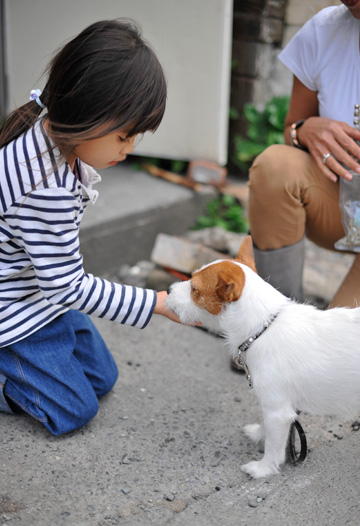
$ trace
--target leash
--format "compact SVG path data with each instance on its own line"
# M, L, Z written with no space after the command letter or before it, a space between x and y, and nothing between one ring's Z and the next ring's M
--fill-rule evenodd
M277 317L279 313L271 316L269 321L265 321L262 328L259 332L252 336L246 339L238 348L238 356L234 359L234 363L239 369L243 368L245 372L250 388L253 388L250 372L243 355L249 348L255 340L259 338Z
M290 429L288 442L287 447L287 459L294 463L300 463L304 461L307 455L307 441L305 433L301 425L297 419L291 425ZM297 432L299 436L300 442L300 451L297 450L295 444L296 437L295 432Z
M297 419L291 424L287 447L287 456L289 460L294 463L300 463L304 461L307 455L307 442L305 433L301 425ZM269 321L265 321L263 327L259 332L245 340L238 348L238 354L233 363L240 369L244 369L247 380L251 389L253 387L250 372L243 355L249 348L255 340L259 338L277 317L279 313L271 316ZM296 439L296 432L298 433L300 444L300 451L297 450L295 445Z

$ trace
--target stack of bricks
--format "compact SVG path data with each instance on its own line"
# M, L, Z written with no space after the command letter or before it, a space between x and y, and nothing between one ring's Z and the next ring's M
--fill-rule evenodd
M285 15L287 0L234 0L233 37L231 89L231 107L235 108L240 115L239 119L230 123L230 136L236 134L245 135L246 125L242 115L242 111L245 103L252 102L258 105L266 103L269 97L269 84L273 68L275 49L278 51L282 43L284 30Z
M233 140L236 135L245 136L247 125L243 115L243 108L245 103L249 102L253 103L261 110L273 95L291 94L292 76L276 57L280 51L303 24L321 9L330 5L339 5L341 1L331 0L234 0L233 37L231 88L230 106L238 111L239 119L230 121L229 140L229 160L231 156Z

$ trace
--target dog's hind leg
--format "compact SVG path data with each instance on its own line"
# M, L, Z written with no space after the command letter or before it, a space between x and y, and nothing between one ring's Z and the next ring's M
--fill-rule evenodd
M296 413L288 412L267 413L264 419L265 441L265 453L263 458L259 461L254 461L242 466L241 469L250 475L254 478L259 478L264 477L278 473L280 465L285 462L285 451L291 423L296 417Z

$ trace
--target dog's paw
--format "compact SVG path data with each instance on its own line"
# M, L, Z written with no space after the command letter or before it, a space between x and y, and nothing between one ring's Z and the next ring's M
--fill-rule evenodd
M256 444L265 438L264 430L263 425L259 424L249 424L244 427L244 431L247 437L249 438Z
M265 463L261 460L262 461L253 461L247 464L241 466L241 470L246 473L250 475L251 477L256 479L273 475L279 473L279 470L274 466L268 465L270 464Z

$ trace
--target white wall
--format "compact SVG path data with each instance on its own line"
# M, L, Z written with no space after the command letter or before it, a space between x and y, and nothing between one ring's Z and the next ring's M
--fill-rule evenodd
M168 81L168 104L164 120L155 135L147 134L138 147L138 153L167 158L188 160L201 158L225 164L227 159L227 142L232 26L232 0L30 0L7 0L6 7L7 68L9 77L9 110L28 101L30 90L44 85L44 80L39 80L44 69L55 51L66 41L94 21L108 18L129 17L139 22L144 36L151 44L163 65Z

